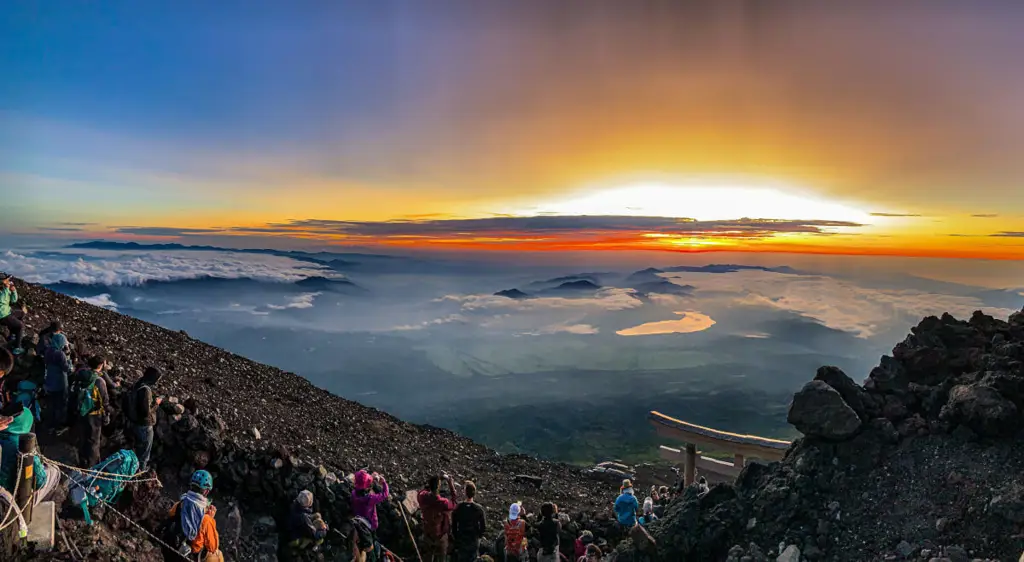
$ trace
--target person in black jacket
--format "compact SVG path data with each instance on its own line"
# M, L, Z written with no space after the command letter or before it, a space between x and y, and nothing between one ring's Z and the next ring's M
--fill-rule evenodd
M540 549L537 554L537 562L559 562L560 558L559 552L560 548L560 543L561 525L555 517L557 513L557 505L550 503L544 503L541 507L541 511L542 521L537 525L538 529L540 541Z
M128 406L125 411L132 428L132 432L134 439L134 448L140 464L140 471L147 471L154 438L154 429L157 419L157 408L163 400L155 395L155 386L162 375L161 371L154 367L148 367L143 375L130 391L131 395L128 401Z
M465 485L466 501L459 503L453 513L452 518L455 553L455 562L475 562L478 558L480 547L480 541L486 532L486 515L483 507L474 501L476 490L475 483L466 480Z

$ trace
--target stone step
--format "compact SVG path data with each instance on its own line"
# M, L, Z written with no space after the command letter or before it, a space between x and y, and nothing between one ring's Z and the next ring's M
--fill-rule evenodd
M32 519L28 526L28 542L35 544L37 549L43 551L47 551L52 550L55 544L55 536L56 506L53 501L45 501L38 504L33 508Z

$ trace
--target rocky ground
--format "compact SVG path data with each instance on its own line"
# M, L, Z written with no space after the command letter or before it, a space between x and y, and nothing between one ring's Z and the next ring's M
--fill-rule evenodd
M385 474L397 499L421 487L428 475L446 471L458 482L471 478L479 487L478 501L488 508L490 522L497 531L511 501L522 500L529 511L538 511L541 503L552 500L589 527L607 527L608 507L617 493L617 485L588 477L578 468L517 455L502 455L447 430L409 424L380 411L344 399L316 387L299 376L237 356L176 332L87 304L42 288L18 282L19 293L28 307L27 324L33 333L58 318L81 353L101 353L113 362L112 375L124 387L130 386L147 366L158 366L165 374L157 391L174 399L162 409L153 458L163 480L173 486L194 469L203 466L215 474L217 501L240 504L247 525L256 528L254 541L273 535L274 517L283 522L283 511L300 488L317 491L317 507L340 527L347 509L336 496L347 496L345 476L363 467ZM381 539L397 552L412 553L396 502L382 514ZM125 445L117 415L106 433L105 454ZM163 507L170 507L170 494L165 494L146 511L135 515L144 523L155 524ZM217 519L227 517L223 507Z
M794 398L788 420L806 436L793 444L783 461L766 467L750 464L734 486L720 484L700 498L693 489L670 507L667 516L652 527L663 560L800 561L930 560L934 562L981 560L1017 560L1024 548L1024 488L1020 483L1024 459L1024 310L1003 321L977 313L967 322L948 316L925 318L870 374L862 387L836 368L824 367Z

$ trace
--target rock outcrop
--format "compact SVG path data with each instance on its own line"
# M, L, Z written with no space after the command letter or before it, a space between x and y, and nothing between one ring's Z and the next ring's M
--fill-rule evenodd
M748 464L734 485L718 485L702 497L692 488L670 506L666 515L651 527L663 560L825 560L834 561L891 560L1016 560L1024 549L1024 491L1018 481L1024 466L1024 310L1003 321L977 312L966 322L947 315L925 318L869 375L862 387L837 368L824 366L794 397L788 420L805 434L790 447L783 461L769 465Z

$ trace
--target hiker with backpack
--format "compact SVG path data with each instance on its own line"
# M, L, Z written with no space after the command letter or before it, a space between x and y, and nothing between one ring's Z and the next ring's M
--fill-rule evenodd
M452 499L441 496L440 485L443 476L434 475L429 478L424 489L419 492L417 498L422 513L423 527L423 547L422 551L423 559L427 562L446 562L449 548L449 534L451 527L450 513L455 509L456 490L453 480L449 475L444 474Z
M374 546L374 560L380 559L379 551L376 546L377 540L376 533L378 526L377 506L387 500L390 496L390 491L387 483L383 476L375 472L372 475L365 470L360 470L354 474L353 479L354 488L351 495L351 503L353 514L366 520L370 529Z
M541 505L541 522L537 525L540 541L540 549L537 554L537 562L559 562L560 556L560 536L562 528L560 522L555 518L558 513L557 505L549 502Z
M32 432L34 420L32 413L18 402L11 402L0 408L0 418L7 423L0 432L0 486L13 493L17 483L21 436ZM44 466L39 455L34 453L32 460L33 467L31 472L35 481L35 505L46 499L57 487L60 481L60 470L55 466Z
M178 553L185 557L194 556L205 562L223 562L223 556L219 549L219 534L215 523L216 508L207 498L213 487L213 479L211 474L204 470L197 470L193 474L190 481L189 491L182 495L179 501L173 505L169 513L169 521L164 534L168 543L178 548Z
M486 514L484 508L479 504L475 502L476 486L472 481L466 481L464 485L466 500L458 504L452 515L452 531L454 546L455 562L476 562L480 549L480 541L486 533Z
M592 532L588 530L584 530L579 537L575 540L574 551L574 559L579 559L585 556L588 546L594 543L594 537Z
M654 502L653 498L649 497L643 501L643 515L637 520L640 525L646 526L658 519L654 512Z
M109 413L107 408L109 404L108 384L112 385L103 373L107 363L103 357L98 355L89 358L87 363L88 367L77 372L71 381L69 401L71 410L76 418L75 422L79 433L78 466L89 467L99 463L101 459L101 449L102 428L106 424Z
M143 375L136 383L129 392L125 393L123 410L129 423L134 442L134 449L139 460L142 472L148 470L148 464L150 459L154 437L154 427L157 421L157 409L163 400L155 394L155 386L163 374L157 367L150 367L146 368Z
M23 309L13 309L12 305L18 302L18 293L11 276L5 273L0 273L0 326L6 327L10 333L9 341L13 342L12 354L16 356L24 352L21 343L24 336Z
M288 526L289 539L288 544L292 556L297 558L301 552L308 550L316 551L323 542L328 530L328 526L323 520L321 514L313 512L314 497L311 491L303 490L298 495L292 504L289 515Z
M46 396L46 424L52 432L59 431L67 425L68 402L68 379L73 369L67 337L62 332L59 323L55 323L51 327L56 326L56 330L45 340L47 344L43 354L45 367L44 388Z
M510 505L508 518L503 523L504 548L505 562L528 562L529 558L526 522L522 519L522 502L517 502Z

